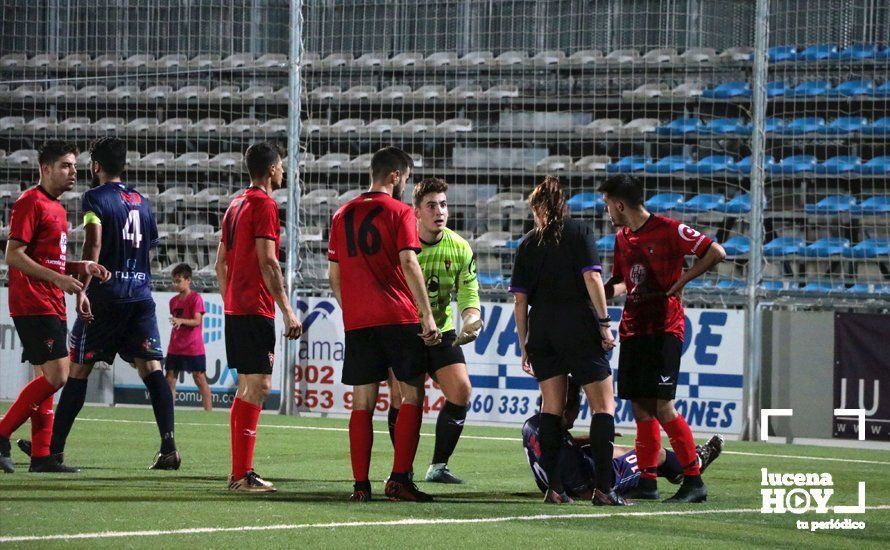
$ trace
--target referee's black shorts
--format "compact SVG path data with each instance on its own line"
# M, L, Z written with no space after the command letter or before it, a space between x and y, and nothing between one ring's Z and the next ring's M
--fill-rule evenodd
M424 374L426 370L426 356L425 345L420 337L421 328L419 323L377 326L345 331L345 351L343 369L341 380L344 385L363 385L381 382L388 379L388 370L392 369L395 376L399 381L408 381Z
M619 350L618 389L618 397L622 399L650 399L671 400L675 398L683 344L679 338L672 334L661 333L653 335L639 335L621 341Z
M529 313L528 342L526 348L536 379L540 382L559 375L571 375L574 381L582 386L594 382L603 380L611 375L611 369L603 348L598 324L593 313L585 303L534 305Z

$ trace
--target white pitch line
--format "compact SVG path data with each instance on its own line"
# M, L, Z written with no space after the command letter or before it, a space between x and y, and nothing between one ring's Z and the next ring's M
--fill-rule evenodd
M61 540L72 540L187 535L253 531L270 531L312 529L330 529L356 527L384 526L452 525L498 523L520 521L538 521L586 519L604 519L618 517L692 516L696 515L760 513L760 508L742 509L664 511L644 512L627 512L568 514L550 514L519 516L506 516L482 518L450 518L426 519L410 518L398 520L378 521L366 521L324 523L260 525L232 527L209 527L163 530L129 531L113 531L48 535L16 536L0 537L0 542L19 542ZM890 505L877 505L865 508L869 510L890 510Z
M890 462L859 459L850 459L830 457L824 457L759 453L735 451L723 451L722 454L774 458L781 458L820 461L827 461L879 465L885 465L890 466ZM265 428L290 429L298 430L348 432L348 428L279 425L261 424L260 427ZM467 439L491 441L504 441L516 443L522 443L520 438L485 436L462 435L460 439ZM154 425L154 421L146 421L114 419L83 418L79 420L99 422L149 424ZM222 427L227 426L222 424L177 422L177 426L215 426ZM380 435L388 435L388 431L377 430L373 433ZM420 433L425 437L435 437L434 433Z

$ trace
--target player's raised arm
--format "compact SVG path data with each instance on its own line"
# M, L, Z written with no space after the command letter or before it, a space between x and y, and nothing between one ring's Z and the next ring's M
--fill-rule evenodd
M225 242L220 242L218 249L214 267L219 288L219 292L222 298L225 299L226 291L227 270L226 247Z
M415 250L408 249L400 251L399 256L401 266L410 290L417 304L422 328L421 338L429 345L434 345L441 341L441 334L436 326L423 275Z
M267 289L283 314L285 325L285 335L291 339L299 338L302 332L301 323L291 307L286 294L284 278L276 252L276 241L265 238L257 238L255 246L261 274L265 285Z
M666 293L667 296L671 296L682 290L688 283L702 274L708 271L725 259L726 253L722 246L716 242L712 242L704 255L696 259L692 266L682 274L679 280L670 287Z

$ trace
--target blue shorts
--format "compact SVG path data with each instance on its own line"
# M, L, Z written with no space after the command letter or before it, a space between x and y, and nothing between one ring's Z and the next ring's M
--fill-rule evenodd
M191 356L181 355L174 355L172 354L167 356L165 364L165 370L179 372L179 371L192 372L206 372L206 355Z
M92 364L100 361L110 363L114 361L115 356L119 354L123 360L132 363L137 358L145 360L162 360L163 356L155 309L155 301L151 299L136 302L122 303L92 302L91 307L94 318L92 322L86 323L80 318L76 319L69 338L70 344L70 357L73 363Z
M590 447L585 445L580 452L581 460L571 459L561 462L561 473L565 487L571 496L578 496L586 490L592 491L595 487L595 466ZM639 483L640 473L637 465L636 452L631 451L611 460L614 477L614 489L620 494L626 493L630 489L636 487Z

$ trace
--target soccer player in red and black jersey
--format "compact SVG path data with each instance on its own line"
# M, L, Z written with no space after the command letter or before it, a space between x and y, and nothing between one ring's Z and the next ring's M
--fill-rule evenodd
M53 425L53 394L67 382L70 365L67 348L66 310L64 292L72 294L83 291L83 285L73 275L88 273L102 280L107 280L111 273L95 262L67 262L67 215L57 197L74 187L77 173L76 162L77 149L74 145L58 141L50 141L43 146L39 154L40 178L38 185L24 192L16 201L11 210L9 239L6 250L6 258L9 265L9 311L23 346L22 362L27 361L34 365L36 378L26 385L0 422L0 469L10 474L15 470L10 455L10 435L30 417L32 428L30 472L77 472L63 464L60 457L50 454L50 442Z
M607 179L597 190L602 193L613 224L620 227L615 242L613 275L606 285L606 297L627 295L619 328L620 346L618 381L619 398L631 400L637 426L635 447L641 474L640 485L626 497L654 500L659 498L656 481L658 456L661 443L659 424L668 435L671 444L684 469L684 481L677 493L664 502L673 503L704 502L707 497L707 489L702 481L692 433L684 417L676 412L674 403L684 336L685 318L681 295L684 285L724 260L725 252L720 245L698 231L676 220L652 214L644 207L642 184L630 175L616 175ZM692 254L698 258L690 268L684 271L684 257Z
M424 345L438 345L442 337L436 326L417 255L421 250L413 208L399 200L411 174L414 163L408 154L396 147L385 147L372 156L370 190L342 206L333 216L328 251L330 285L343 311L345 334L345 351L342 382L354 386L353 410L349 424L350 451L355 484L350 500L362 502L372 499L369 473L373 436L372 420L380 382L386 380L390 368L399 382L403 401L395 424L393 469L384 490L389 499L426 502L433 499L419 490L409 478L418 444L424 393L425 364Z
M302 327L287 298L282 271L279 262L280 224L277 204L271 196L272 191L282 187L283 172L281 154L275 145L264 142L251 145L244 155L252 184L230 204L223 218L221 242L219 246L215 268L224 303L226 352L229 365L239 373L237 392L230 411L230 424L232 467L228 482L229 490L240 492L275 492L275 486L258 476L252 467L258 420L262 406L270 391L276 338L274 321L276 302L283 315L286 337L290 339L300 338Z

